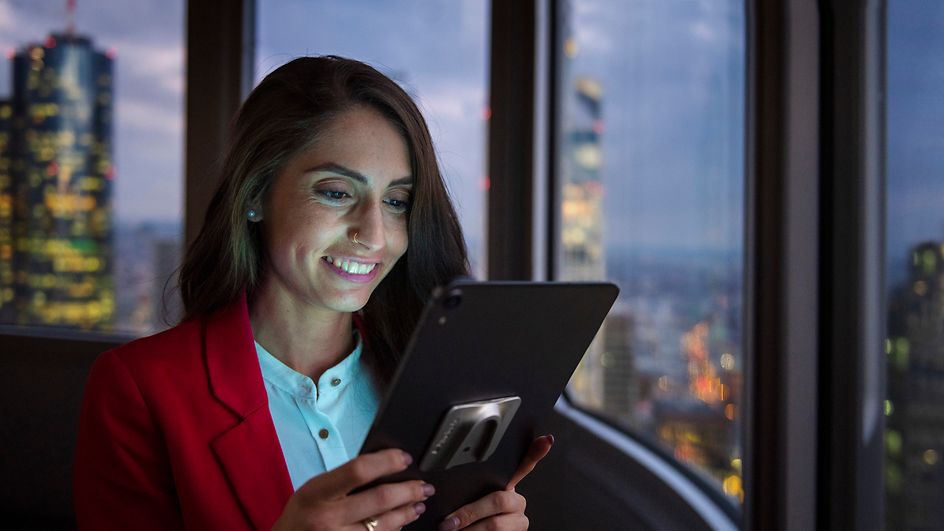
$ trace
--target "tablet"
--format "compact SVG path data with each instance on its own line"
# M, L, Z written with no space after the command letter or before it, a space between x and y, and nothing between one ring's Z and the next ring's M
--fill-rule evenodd
M437 493L425 502L428 509L411 528L434 530L447 514L489 493L504 488L534 438L543 434L540 421L550 412L598 330L619 292L612 283L556 282L482 282L461 279L435 291L426 306L360 452L367 453L389 448L400 448L413 455L414 463L404 472L384 478L382 482L422 479L436 486Z

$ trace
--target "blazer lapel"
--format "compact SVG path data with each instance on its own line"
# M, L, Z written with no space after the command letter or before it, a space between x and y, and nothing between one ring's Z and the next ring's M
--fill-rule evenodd
M281 513L293 489L281 448L268 407L267 397L254 345L246 300L244 294L238 301L208 318L206 327L205 350L210 383L213 394L238 416L240 422L211 441L212 449L220 462L237 497L254 527L268 530Z

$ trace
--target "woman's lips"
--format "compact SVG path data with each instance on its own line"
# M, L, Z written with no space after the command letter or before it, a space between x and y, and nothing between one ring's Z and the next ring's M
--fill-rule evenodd
M328 268L336 274L347 280L357 283L369 283L375 278L380 268L380 264L376 262L370 262L352 258L325 256L322 260Z

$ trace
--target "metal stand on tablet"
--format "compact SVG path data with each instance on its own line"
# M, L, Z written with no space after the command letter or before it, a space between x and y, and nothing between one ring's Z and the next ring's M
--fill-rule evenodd
M455 405L447 412L438 429L432 443L421 461L419 467L421 471L442 470L468 463L485 461L496 449L504 433L519 407L521 400L518 396L501 398Z

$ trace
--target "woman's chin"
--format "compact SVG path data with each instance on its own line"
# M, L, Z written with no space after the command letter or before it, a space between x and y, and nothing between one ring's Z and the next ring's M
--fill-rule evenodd
M341 296L336 298L330 302L329 307L339 312L350 313L356 312L363 308L367 303L369 299L369 294L365 295L351 295Z

